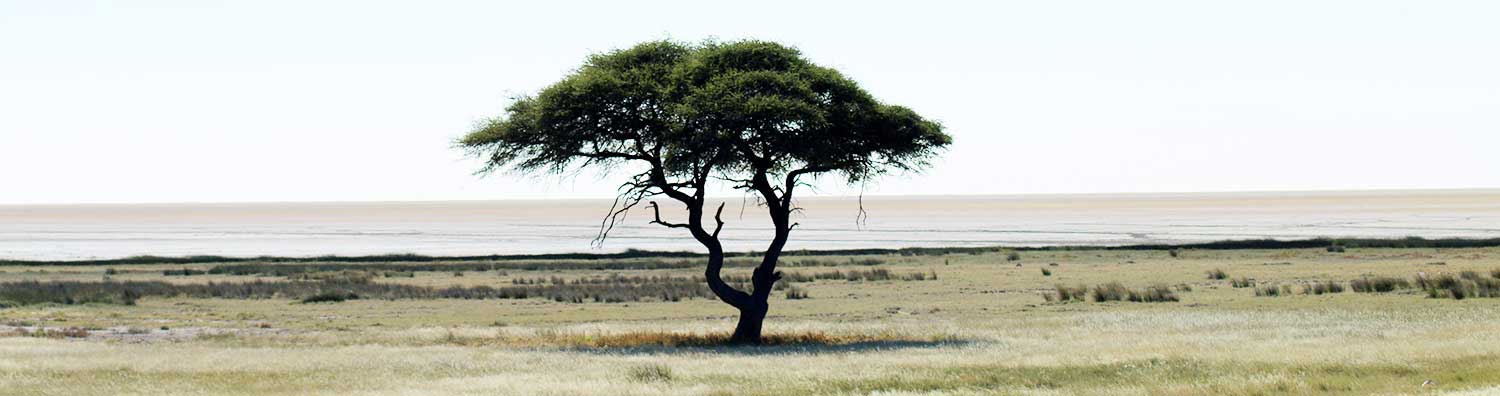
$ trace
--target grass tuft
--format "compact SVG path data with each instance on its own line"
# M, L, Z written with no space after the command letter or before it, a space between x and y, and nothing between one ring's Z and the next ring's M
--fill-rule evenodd
M1043 294L1043 298L1050 302L1054 301L1058 302L1083 301L1087 301L1088 293L1088 288L1082 284L1075 287L1069 287L1058 283L1055 287L1055 294Z
M1345 289L1341 283L1329 280L1331 281L1315 282L1303 285L1302 294L1309 295L1318 295L1334 293L1342 293Z
M1366 277L1354 280L1350 282L1350 287L1354 292L1367 293L1384 293L1391 292L1402 289L1407 289L1411 288L1411 284L1406 280L1401 278L1387 277Z
M1153 285L1141 290L1130 289L1117 282L1112 282L1106 284L1098 285L1093 288L1092 297L1095 302L1119 301L1140 302L1176 302L1180 300L1169 286L1161 285Z
M1431 278L1423 276L1416 277L1416 286L1425 291L1429 298L1448 298L1459 300L1470 298L1500 298L1500 279L1481 277L1478 273L1471 271L1463 271L1457 278L1449 274L1444 274Z
M670 367L659 364L649 364L631 367L627 372L627 376L631 379L638 382L670 382L673 378L673 373Z
M1207 278L1213 280L1221 280L1228 279L1229 277L1228 273L1221 269L1216 268L1207 272Z
M1289 285L1267 285L1255 288L1255 296L1260 297L1277 297L1287 295L1291 295L1292 291Z

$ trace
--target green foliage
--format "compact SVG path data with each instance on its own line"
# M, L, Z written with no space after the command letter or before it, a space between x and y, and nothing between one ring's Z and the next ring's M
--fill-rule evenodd
M852 182L893 169L910 170L923 166L936 150L951 143L941 126L903 107L881 103L837 71L810 63L798 50L771 42L755 41L687 43L657 41L591 56L580 69L535 95L517 98L500 117L488 121L458 141L458 145L487 160L486 171L508 166L519 171L563 172L578 164L608 166L632 160L663 170L662 177L696 179L709 170L745 180L752 173L786 173L803 168L808 173L838 172Z

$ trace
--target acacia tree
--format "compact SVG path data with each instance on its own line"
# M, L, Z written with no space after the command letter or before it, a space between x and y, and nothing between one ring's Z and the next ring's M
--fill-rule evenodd
M828 173L853 184L890 171L916 171L927 165L927 160L952 141L939 124L903 107L881 103L839 72L810 63L798 50L772 42L754 41L690 44L659 40L589 57L581 68L533 96L520 96L498 117L484 123L458 141L458 145L487 162L480 174L508 167L521 173L562 173L588 166L630 174L600 230L601 241L628 210L640 206L650 207L654 224L686 231L709 251L705 274L709 288L721 300L741 311L732 342L758 344L770 294L781 275L776 269L779 257L796 225L789 217L795 211L794 190L811 179ZM767 210L775 232L745 291L726 283L720 276L725 253L718 237L724 225L721 202L709 217L706 195L714 182L751 193ZM665 197L686 207L686 222L664 221L656 198Z

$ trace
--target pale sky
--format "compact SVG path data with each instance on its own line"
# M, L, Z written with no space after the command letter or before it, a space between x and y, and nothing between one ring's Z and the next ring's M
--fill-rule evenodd
M700 2L436 1L0 1L0 203L411 200L610 197L616 183L587 174L566 180L471 175L477 164L449 146L475 122L500 112L510 96L537 91L577 67L586 55L656 39L767 39L796 46L814 61L843 71L883 101L907 106L944 123L956 143L924 174L889 177L863 190L870 194L990 194L1500 187L1500 3L1483 1L1193 1L835 2L813 1ZM824 195L850 195L861 189L829 184L820 190Z

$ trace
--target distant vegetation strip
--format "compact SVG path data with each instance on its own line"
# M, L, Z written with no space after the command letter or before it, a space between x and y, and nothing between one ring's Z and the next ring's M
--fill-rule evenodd
M712 294L702 282L689 278L661 278L641 283L575 283L526 286L471 286L432 287L376 282L257 281L247 282L210 282L199 284L181 284L158 281L89 282L73 281L27 281L0 283L0 305L26 305L42 303L73 304L95 303L133 305L141 297L171 297L245 299L294 299L306 302L341 301L351 299L522 299L538 297L561 302L621 302L651 300L675 301L693 298L712 298Z
M498 261L484 262L427 263L393 262L361 263L286 263L264 262L223 264L214 266L205 272L211 274L238 275L261 275L284 276L302 273L329 272L350 270L404 272L433 271L539 271L566 270L639 270L694 269L701 268L703 263L693 260L673 260L639 259L618 261L600 260L535 261L515 262ZM874 258L838 260L834 259L800 258L784 260L780 265L788 267L872 266L885 264L886 260ZM760 260L741 260L731 259L725 261L725 268L745 268L757 266ZM179 270L166 275L178 275Z
M793 250L783 252L782 256L829 256L884 255L925 256L952 254L977 254L1010 251L1137 250L1162 250L1185 249L1215 250L1254 249L1294 249L1335 247L1348 248L1472 248L1500 246L1500 238L1452 238L1430 239L1418 237L1389 239L1367 238L1322 238L1291 240L1259 239L1253 240L1235 240L1182 244L1143 244L1108 246L1082 245L1027 247L990 246L986 247L921 247L890 249L873 248L869 249ZM89 260L0 260L0 266L174 264L263 262L276 263L356 263L554 260L602 260L648 258L696 258L705 256L700 253L677 251L656 251L633 249L617 253L573 253L459 256L434 256L411 254L396 254L353 256L280 257L276 256L238 257L206 255L170 257L154 256L137 256L115 259ZM729 257L756 257L760 253L752 251L725 254Z
M511 299L544 298L559 302L594 302L677 301L696 298L714 298L703 277L612 275L569 279L558 277L514 278L509 285L432 287L373 281L377 275L370 271L342 271L301 277L291 280L235 282L175 283L159 281L21 281L0 283L0 308L46 303L71 305L93 303L131 305L143 297L171 297L245 299L292 299L307 302L335 302L358 299ZM877 281L921 281L938 279L935 272L896 273L886 269L877 268L865 270L838 270L812 273L786 272L776 289L784 289L792 283L837 280L854 282ZM749 290L750 276L729 275L723 280ZM808 298L804 291L799 298Z

